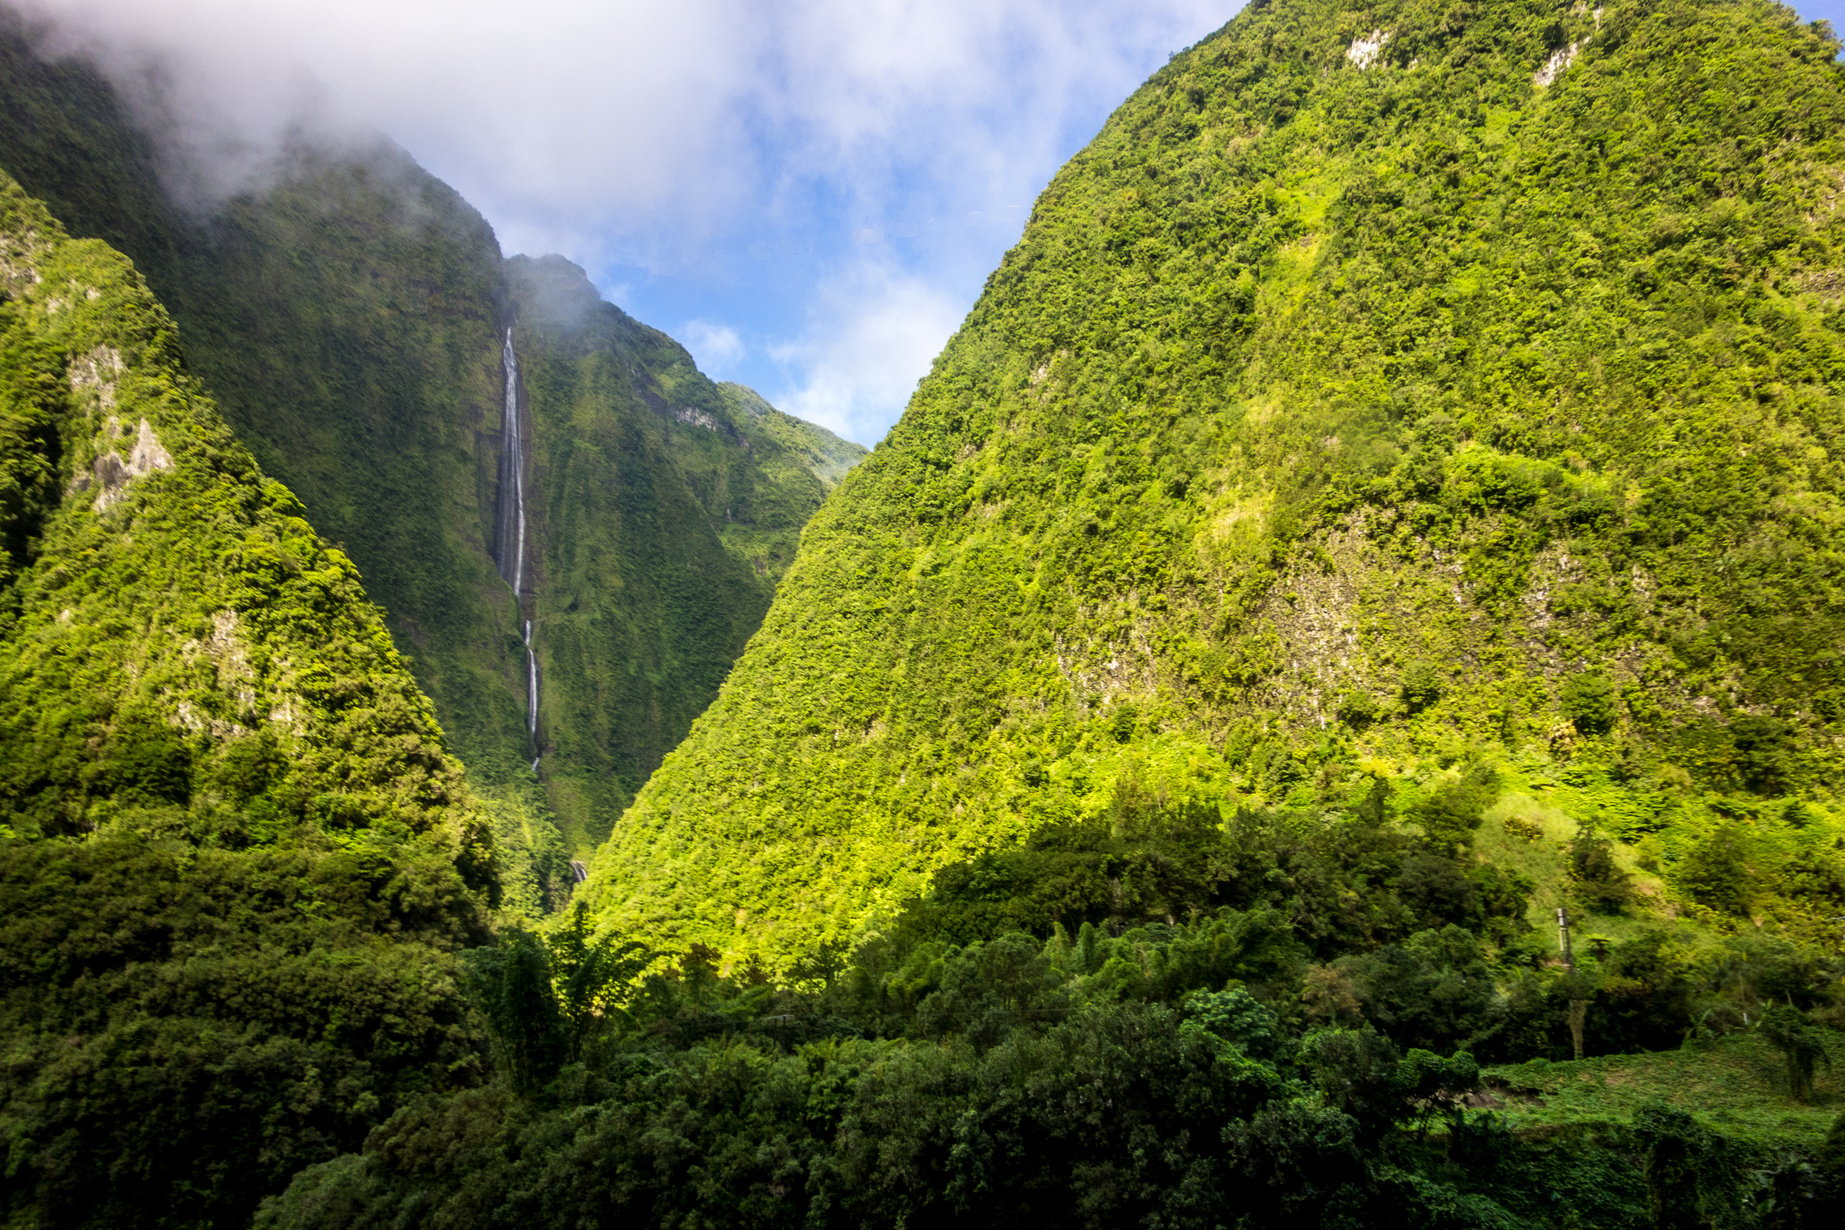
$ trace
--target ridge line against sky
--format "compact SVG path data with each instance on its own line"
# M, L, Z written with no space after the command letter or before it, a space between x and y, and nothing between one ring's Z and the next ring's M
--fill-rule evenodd
M1041 187L1120 102L1172 53L1223 25L1243 0L785 0L770 6L747 0L531 0L517 9L463 0L3 0L56 26L51 49L82 52L126 85L145 79L150 57L161 61L172 111L190 120L179 139L235 189L305 114L320 131L381 130L487 215L508 254L559 252L582 266L612 302L686 344L707 374L755 386L777 406L869 445L882 437L1022 226Z
M707 374L752 385L780 407L868 445L881 438L1024 224L1037 193L1119 104L1172 54L1213 32L1242 8L1241 0L786 0L771 6L744 0L530 0L518 9L457 0L4 0L58 27L51 47L86 53L123 81L145 72L150 56L164 60L175 111L201 120L180 135L194 157L213 163L225 187L237 188L305 115L328 131L382 130L487 215L508 254L558 252L581 264L612 302L686 344ZM1795 10L1845 30L1845 0L1802 0Z

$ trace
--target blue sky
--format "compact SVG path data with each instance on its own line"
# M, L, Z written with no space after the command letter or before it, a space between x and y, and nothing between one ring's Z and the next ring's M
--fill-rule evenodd
M869 445L881 437L1022 226L1037 192L1125 96L1173 53L1218 28L1242 0L528 0L516 7L471 0L15 0L84 29L81 42L121 65L150 50L182 58L181 105L217 120L187 138L238 174L234 150L258 150L306 108L327 125L382 128L488 215L508 252L560 252L582 264L611 300L686 344L709 375L750 383L777 404ZM1796 10L1845 30L1845 0L1805 0Z
M1845 0L1807 0L1792 6L1804 17L1809 20L1828 20L1836 32L1845 33Z
M380 127L487 214L508 253L560 252L583 265L611 300L686 344L709 375L748 382L780 406L868 444L882 436L1024 222L1038 191L1119 102L1171 54L1224 24L1243 0L523 0L517 6L472 0L12 0L55 15L110 66L132 69L145 52L179 59L179 109L214 121L181 136L236 181L239 149L249 161L306 107L323 126Z

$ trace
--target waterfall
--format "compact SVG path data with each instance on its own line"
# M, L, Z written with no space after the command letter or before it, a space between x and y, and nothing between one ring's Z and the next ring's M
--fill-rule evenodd
M527 674L528 694L527 717L528 732L536 739L538 711L539 689L538 667L531 640L532 632L532 623L529 619L524 622L524 642L527 660Z
M503 346L503 362L505 373L505 396L502 451L500 462L500 494L496 545L500 574L522 602L524 597L524 561L526 530L526 516L524 496L524 469L523 430L519 392L519 369L511 327L507 327Z
M525 557L527 529L524 482L525 458L518 361L510 325L505 332L502 355L505 377L503 440L500 461L500 491L496 529L496 553L500 574L512 590L523 614L527 599ZM532 641L533 625L530 617L523 620L523 640L527 662L526 726L537 751L540 676ZM538 755L531 762L534 772L539 767Z

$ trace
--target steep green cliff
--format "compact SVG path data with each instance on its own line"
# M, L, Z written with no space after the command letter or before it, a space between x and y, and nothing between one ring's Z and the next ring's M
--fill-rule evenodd
M346 557L317 538L288 489L264 478L182 366L175 329L124 259L97 241L70 241L38 204L4 180L6 455L5 671L0 678L0 793L10 827L22 836L79 835L118 825L209 841L226 824L232 841L250 841L249 816L268 815L281 830L304 822L329 831L431 833L449 826L461 786L430 707L404 668Z
M500 403L500 254L489 227L451 191L424 174L403 152L379 143L362 158L333 159L305 147L284 158L261 193L239 196L211 212L181 206L164 186L174 174L108 83L79 61L46 59L13 15L0 9L0 94L9 121L0 127L0 161L77 232L106 239L132 257L177 318L187 361L219 398L229 425L262 465L299 495L312 524L348 552L494 817L510 903L529 912L562 899L571 874L541 789L529 774L517 609L488 552L497 470Z
M1839 547L1845 391L1845 75L1834 43L1773 3L1340 3L1260 2L1157 74L1059 175L884 447L847 477L810 526L770 614L718 697L627 813L594 864L588 896L604 926L782 966L801 951L854 938L948 865L1052 825L1117 814L1124 796L1224 811L1273 803L1341 809L1382 783L1397 823L1517 870L1535 884L1534 917L1573 894L1571 842L1605 836L1644 913L1670 910L1723 928L1751 918L1826 942L1845 892L1839 796L1845 762L1845 584Z
M159 186L174 174L104 82L78 63L47 62L0 10L1 166L10 167L78 232L103 237L135 258L180 323L184 351L258 461L298 493L314 526L349 552L474 782L492 802L522 909L556 904L567 889L566 854L586 854L665 751L680 739L759 620L805 518L860 449L768 409L748 390L718 394L677 346L629 321L622 338L573 335L569 378L539 353L526 388L535 431L524 440L532 503L537 652L546 691L538 742L528 734L523 614L495 564L495 519L502 502L503 330L548 338L559 326L527 301L521 265L505 266L491 230L475 210L388 143L329 155L308 144L282 154L267 183L207 211L183 209ZM641 426L642 395L691 383L691 403L757 431ZM658 438L632 456L615 447L635 430ZM609 311L576 273L568 293ZM637 599L636 590L676 586L681 597ZM680 570L678 581L641 575L654 563ZM595 627L586 633L583 594L594 593ZM568 584L570 597L552 601L550 579ZM528 765L543 744L542 780ZM617 362L640 369L614 378Z
M210 217L182 207L161 187L173 175L107 83L75 61L46 62L10 14L0 11L0 70L8 121L0 136L0 161L78 233L102 237L134 259L180 322L188 360L221 400L226 418L260 462L301 496L317 528L350 551L392 621L394 634L445 713L469 764L496 777L496 753L521 746L523 659L504 648L505 632L516 627L512 604L487 557L483 524L490 518L500 384L496 303L500 256L490 228L452 192L420 171L404 152L383 145L337 161L304 148L282 159L262 194L236 198Z
M0 1068L0 1222L23 1225L233 1223L295 1169L358 1144L371 1125L413 1094L444 1087L479 1063L451 949L480 936L494 885L487 821L348 558L316 535L290 491L261 472L182 361L174 326L126 259L97 240L70 240L39 204L0 175L0 1032L8 1058Z
M774 410L746 388L713 385L675 342L602 301L580 269L558 257L508 262L510 293L523 387L532 418L532 534L542 548L535 577L534 633L541 669L540 741L547 757L546 774L561 815L588 818L588 837L597 840L707 703L760 620L801 530L834 477L864 450Z

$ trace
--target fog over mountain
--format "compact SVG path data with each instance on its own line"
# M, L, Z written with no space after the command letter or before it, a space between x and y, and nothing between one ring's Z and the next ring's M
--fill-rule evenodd
M108 1230L1043 1227L1263 1230L1837 1230L1845 1219L1845 49L1829 27L1771 0L1259 0L1170 59L1196 9L802 5L513 9L0 1L0 1228ZM769 400L869 435L926 364L902 417L871 454ZM1091 97L1122 100L1088 139Z
M882 434L1024 220L1033 195L1121 97L1172 52L1216 28L1241 6L1208 0L1159 0L1139 5L816 0L773 6L706 0L671 5L542 0L510 19L503 7L465 3L139 3L134 0L25 0L22 8L55 25L50 45L101 60L115 79L188 123L166 128L169 146L206 171L203 188L227 192L259 175L278 141L305 125L325 138L380 128L485 212L508 251L560 251L579 261L618 303L685 336L710 370L761 387L778 405L868 443Z

